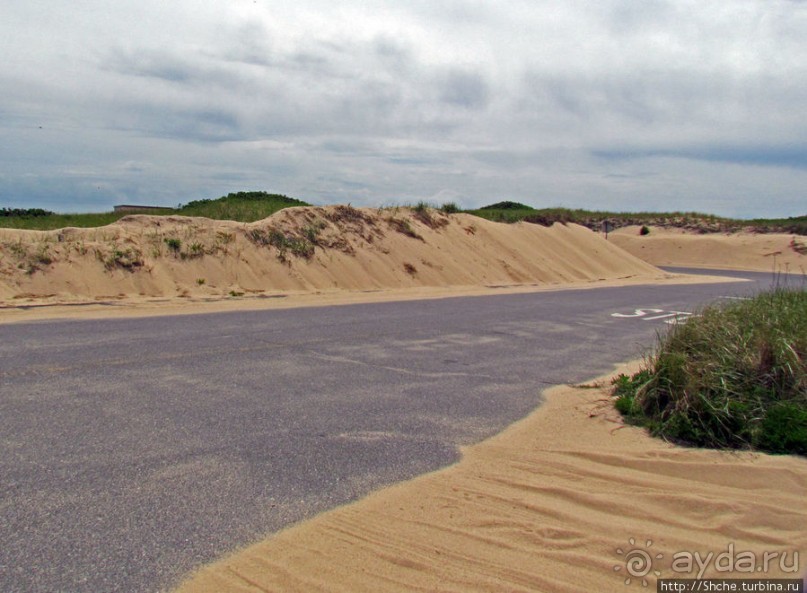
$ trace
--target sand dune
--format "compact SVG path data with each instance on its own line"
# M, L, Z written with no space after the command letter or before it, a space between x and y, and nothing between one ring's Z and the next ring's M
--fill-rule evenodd
M807 486L807 459L686 449L651 438L638 428L623 427L603 391L563 387L550 390L546 403L533 414L495 438L467 449L458 465L373 494L360 502L323 514L205 568L180 587L177 593L282 592L540 591L545 592L626 591L626 580L639 589L644 578L655 591L656 569L663 578L693 578L699 573L693 555L754 553L760 560L765 552L788 553L781 566L777 557L766 573L723 572L728 556L722 565L711 561L701 577L799 577L807 564L807 511L803 501ZM629 573L626 563L633 549L651 553L654 570ZM686 572L686 555L691 555L693 571Z
M633 255L657 266L681 266L720 269L736 269L783 273L807 274L807 238L795 235L779 234L761 234L744 232L728 234L717 233L699 234L672 228L650 227L650 233L642 237L639 233L640 227L632 226L619 229L608 236L610 241Z
M180 217L129 216L110 226L94 229L66 229L49 232L0 230L0 301L70 302L103 298L202 297L338 290L382 290L421 287L539 284L544 285L635 277L658 280L661 272L581 226L557 224L549 228L531 224L501 225L463 214L446 215L434 210L422 214L408 209L371 210L340 206L323 208L290 208L253 224Z

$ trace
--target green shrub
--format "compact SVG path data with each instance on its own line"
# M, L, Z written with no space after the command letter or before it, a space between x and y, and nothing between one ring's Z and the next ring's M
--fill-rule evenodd
M775 453L796 453L807 456L807 408L793 403L785 402L776 405L768 410L761 424L755 443L758 448Z
M671 440L699 446L726 448L756 448L768 452L806 454L807 446L807 290L776 289L750 300L723 306L709 306L686 323L676 325L659 338L654 355L646 361L644 369L632 377L622 375L614 380L613 389L616 407L629 421L646 426L655 434Z

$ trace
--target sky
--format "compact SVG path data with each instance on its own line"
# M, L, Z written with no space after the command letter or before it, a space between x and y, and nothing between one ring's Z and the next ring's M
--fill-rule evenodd
M330 0L1 0L0 17L0 207L40 207L62 212L109 210L114 204L174 205L251 189L280 193L315 203L379 206L427 201L471 208L507 199L536 206L629 211L697 211L742 218L807 215L807 0Z

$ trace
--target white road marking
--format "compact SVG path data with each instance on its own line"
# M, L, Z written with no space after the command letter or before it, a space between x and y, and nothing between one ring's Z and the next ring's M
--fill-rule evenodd
M624 318L636 318L643 317L649 313L662 313L665 311L662 309L649 308L651 309L635 309L635 313L631 314L612 313L611 317Z
M666 324L673 324L685 322L689 317L693 315L691 312L677 311L668 311L663 309L651 308L644 308L640 309L635 309L633 313L628 314L620 313L612 313L611 316L617 318L638 318L644 321L652 321L664 319Z

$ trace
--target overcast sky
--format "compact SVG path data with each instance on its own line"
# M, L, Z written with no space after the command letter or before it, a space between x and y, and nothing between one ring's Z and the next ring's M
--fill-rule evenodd
M425 200L476 206L507 199L542 207L559 206L624 210L694 210L739 217L803 215L807 212L807 0L339 0L1 0L0 13L0 206L42 207L60 211L105 210L118 203L170 205L247 189L278 192L319 204L346 203L376 206Z

